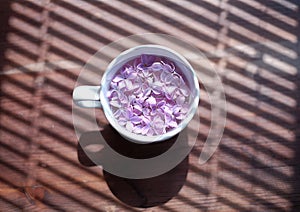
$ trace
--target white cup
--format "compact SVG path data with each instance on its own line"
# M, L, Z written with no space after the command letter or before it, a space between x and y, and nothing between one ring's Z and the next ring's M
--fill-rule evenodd
M189 62L182 56L173 50L159 45L141 45L127 50L123 52L112 61L108 66L101 80L100 86L91 86L87 85L76 87L73 92L73 100L76 105L86 108L102 108L105 115L108 121L117 132L126 139L133 142L146 144L147 143L163 141L169 139L182 131L192 119L197 110L200 94L199 84L195 72ZM132 133L122 126L118 124L117 120L114 116L109 104L109 101L106 94L108 93L110 87L110 83L115 75L125 63L143 54L154 55L168 58L180 69L186 80L186 82L191 91L193 99L190 103L189 110L184 120L181 121L177 127L161 135L148 136Z

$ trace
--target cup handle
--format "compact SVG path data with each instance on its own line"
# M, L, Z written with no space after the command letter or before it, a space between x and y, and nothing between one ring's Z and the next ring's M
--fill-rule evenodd
M102 106L100 100L100 92L101 86L79 86L75 88L73 92L73 102L77 105L84 108L102 108Z

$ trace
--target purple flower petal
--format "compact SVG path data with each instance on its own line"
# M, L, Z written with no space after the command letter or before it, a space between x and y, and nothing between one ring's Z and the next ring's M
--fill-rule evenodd
M154 124L153 122L153 129L156 134L163 134L165 130L165 126L163 121L161 120L162 121L157 121L153 120Z
M166 124L169 124L167 125L173 128L176 128L178 125L176 121L172 120Z
M119 75L115 76L117 77L113 77L115 78L111 81L115 82L119 82L125 79L121 76Z
M152 106L152 107L150 106L151 107L151 111L150 114L151 116L155 116L157 113L156 109L154 109L154 106ZM152 108L153 107L153 108Z
M118 122L121 126L124 126L127 122L126 118L123 117L119 117Z
M131 72L133 73L129 73L127 79L135 79L137 77L137 73L135 72Z
M126 82L125 84L124 80L120 81L119 80L118 86L120 90L126 88Z
M159 79L154 79L157 81L155 81L152 83L153 87L158 88L156 89L164 90L162 89L165 84L159 81L158 80Z
M162 117L156 116L155 116L153 120L153 125L156 129L156 127L161 128L164 126L164 121L160 118Z
M141 122L142 120L140 117L136 116L132 116L130 119L130 120L133 124L137 124Z
M152 92L157 95L160 94L161 94L162 90L163 89L155 88L151 90L153 91Z
M150 129L149 125L147 125L143 127L142 130L141 134L143 135L150 135L150 133L148 134L148 133Z
M185 101L185 97L183 96L178 96L176 99L176 103L179 105L183 105Z
M146 113L142 113L145 115L143 116L142 117L142 121L146 124L148 124L146 125L150 124L151 121L149 115L150 111L149 109L149 113L144 114Z
M116 110L113 114L115 118L120 118L118 117L122 114L120 109L118 110Z
M182 114L178 114L180 115L176 116L176 119L181 120L185 118L186 116Z
M165 100L163 100L157 103L157 107L159 107L159 108L165 105L166 104Z
M127 120L131 120L130 119L133 115L133 114L132 110L128 109L129 110L126 110L125 117Z
M172 72L176 69L172 67L168 64L165 64L164 66L164 70L171 72Z
M114 89L110 90L107 92L107 98L113 98L113 97L118 95L118 92Z
M150 128L146 135L149 136L151 136L155 134L154 130Z
M166 92L171 95L172 93L173 95L173 93L176 89L176 87L174 86L167 86L166 88Z
M113 107L120 108L121 106L121 104L117 101L110 101L110 105L115 106Z
M185 85L183 85L183 87L182 85L180 89L179 89L181 93L185 96L189 96L190 94L189 88Z
M118 83L112 81L110 85L112 89L118 89Z
M126 126L125 126L128 131L132 132L134 127L134 125L129 121L127 121Z
M152 65L155 60L155 57L151 55L148 55L145 54L141 55L141 62L144 66L148 67Z
M140 115L142 112L142 106L139 104L137 103L133 105L133 112L138 115Z
M169 84L175 80L173 76L170 74L166 76L168 77L165 78L165 83Z
M120 94L119 97L120 102L123 104L124 104L128 103L128 99L126 95L122 94Z
M178 74L173 74L172 83L174 85L177 87L180 87L181 83L181 76L178 76Z
M151 93L152 89L150 88L148 88L145 90L143 95L145 96L149 96Z
M137 125L139 126L135 126L133 129L133 132L137 134L142 134L143 130L143 127L141 125ZM146 134L146 133L145 132L145 134Z
M147 122L145 121L149 120L151 120L147 117L151 115L150 114L151 110L148 108L143 108L143 111L142 112L144 117L143 120L146 124Z
M135 87L133 87L133 82L132 84L131 80L127 79L125 80L124 80L126 87L126 89L130 91L131 90Z
M181 111L182 114L186 114L189 110L189 109L188 105L183 105Z
M154 97L150 96L146 101L150 106L152 106L156 105L156 99Z
M173 113L175 116L179 116L180 114L180 110L183 108L180 106L176 105L171 109L173 109Z
M141 63L138 64L136 69L139 71L143 71L144 69L144 65Z
M163 69L165 67L159 62L155 62L155 64L154 62L150 68L154 71L159 71Z

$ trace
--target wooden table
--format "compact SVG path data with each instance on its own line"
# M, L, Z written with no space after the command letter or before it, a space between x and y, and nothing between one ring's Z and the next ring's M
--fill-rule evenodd
M229 0L211 1L194 0L186 1L144 1L42 0L11 1L3 0L1 4L0 101L0 211L198 211L300 211L299 124L300 88L299 2L290 0L246 1ZM82 150L75 135L72 119L72 91L82 67L97 50L118 39L134 34L147 32L169 34L188 41L208 55L222 80L226 92L227 110L227 122L219 147L211 159L205 165L199 165L198 160L209 131L211 122L211 106L206 91L202 88L202 97L199 107L201 121L196 144L188 156L176 168L158 177L138 180L121 178L104 171L91 162ZM122 151L139 147L121 144L119 135L109 126L102 112L98 110L97 121L108 140L117 141L111 145ZM159 146L151 145L149 152L153 153L162 148L168 148L171 142ZM142 155L138 150L133 156Z

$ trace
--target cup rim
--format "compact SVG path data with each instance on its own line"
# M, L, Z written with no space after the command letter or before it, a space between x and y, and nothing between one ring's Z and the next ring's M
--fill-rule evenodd
M200 97L200 90L198 81L197 76L193 68L187 60L183 56L172 49L161 45L147 44L149 45L141 45L130 48L124 51L111 61L107 68L102 77L101 85L108 83L107 78L108 74L121 58L126 58L131 52L139 50L144 48L149 50L150 49L162 50L166 52L171 53L177 59L185 65L192 74L193 82L195 86L193 89L195 89L195 96L193 101L191 104L189 113L184 120L181 121L177 127L164 134L160 135L150 136L137 134L129 131L124 127L120 125L117 120L113 115L109 105L108 99L106 98L105 94L101 88L100 91L100 99L104 113L108 121L112 126L116 130L124 137L129 140L136 143L144 144L163 141L168 139L174 136L182 131L192 119L197 110ZM136 55L137 57L140 53Z

